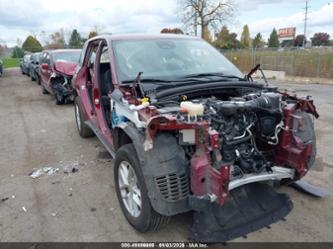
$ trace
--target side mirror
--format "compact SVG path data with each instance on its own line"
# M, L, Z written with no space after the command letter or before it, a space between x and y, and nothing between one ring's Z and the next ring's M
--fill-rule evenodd
M49 65L47 63L43 63L42 65L41 63L41 68L44 70L49 70Z

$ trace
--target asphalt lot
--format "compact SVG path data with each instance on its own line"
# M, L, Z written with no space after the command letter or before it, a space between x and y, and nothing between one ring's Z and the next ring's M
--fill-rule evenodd
M178 215L165 229L155 233L141 234L132 229L123 216L116 197L113 178L112 160L97 138L85 139L80 138L76 130L72 105L58 106L50 95L42 95L41 87L15 69L6 71L0 82L0 176L0 241L39 242L59 241L74 242L155 241L187 241L191 224L191 214ZM285 222L274 224L271 229L265 229L249 235L247 240L239 239L237 241L315 242L333 242L333 196L320 200L300 193L290 188L282 188L281 191L289 193L294 203L294 209ZM332 151L333 131L333 86L321 85L293 85L280 83L279 86L284 89L294 89L301 95L310 95L314 97L321 117L316 123L318 146L318 157L315 169L305 178L310 182L326 188L333 194L333 155ZM35 169L46 166L59 168L59 172L50 176L46 175L34 180L28 175ZM62 169L72 166L78 167L79 171L75 173L65 174Z

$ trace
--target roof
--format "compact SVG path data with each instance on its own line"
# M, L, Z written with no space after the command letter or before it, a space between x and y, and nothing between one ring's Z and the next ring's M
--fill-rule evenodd
M93 38L89 40L93 40L104 39L113 41L114 40L144 40L163 39L187 39L191 40L196 39L194 40L200 39L200 38L192 36L175 34L153 34L155 35L147 34L113 34L115 35L109 34L104 34L106 35L101 35Z

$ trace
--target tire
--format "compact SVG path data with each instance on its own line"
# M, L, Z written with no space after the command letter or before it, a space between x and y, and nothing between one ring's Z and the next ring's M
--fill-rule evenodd
M43 83L41 83L42 91L43 94L45 95L49 94L49 93L44 86Z
M133 144L126 144L117 151L114 168L114 178L116 191L119 203L123 213L130 225L140 232L144 233L152 230L155 231L168 224L170 217L164 216L156 212L152 207L147 193L148 193L145 182ZM126 177L120 177L120 174L128 169L130 173L122 175L128 175L127 179L132 178L126 182L133 182L128 185L124 184ZM136 201L132 198L126 197L127 201L123 199L123 195L136 196ZM135 208L127 202L134 203ZM122 189L120 185L123 185ZM124 186L128 186L124 188Z
M31 73L30 76L31 81L36 81L36 78L33 77Z
M40 85L41 85L41 81L40 76L37 75L37 84Z
M76 97L74 101L74 108L76 125L80 136L83 138L86 138L94 136L94 134L90 127L85 124L84 121L83 113L82 108L80 101L78 97Z
M64 105L65 103L65 98L61 96L60 96L57 94L55 94L55 101L56 105Z

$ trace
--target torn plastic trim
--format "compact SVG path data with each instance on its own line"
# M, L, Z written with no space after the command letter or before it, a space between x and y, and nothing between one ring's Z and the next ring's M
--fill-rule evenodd
M264 172L258 175L259 174L249 174L239 179L233 180L229 183L229 191L251 183L261 182L266 181L275 181L285 179L294 179L295 175L295 169L291 169L282 167L279 167L275 166L277 167L272 167L272 172Z
M125 100L123 98L119 100L120 99L111 98L110 103L111 101L111 114L114 110L118 117L124 117L134 123L137 128L146 128L146 123L140 120L139 117L139 110L146 108L148 103L140 105L140 106L131 105Z

